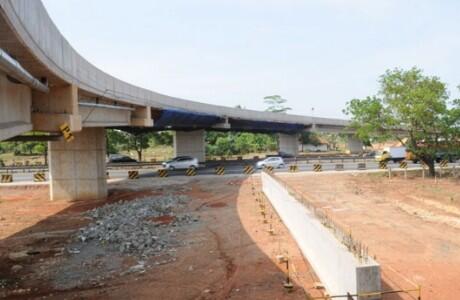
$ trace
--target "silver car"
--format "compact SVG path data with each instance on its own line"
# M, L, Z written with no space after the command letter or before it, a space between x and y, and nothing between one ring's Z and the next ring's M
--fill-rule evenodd
M197 158L189 157L191 156L179 156L167 161L162 163L162 166L166 169L170 170L181 169L193 168L197 168L199 167L199 163Z
M276 156L277 157L269 157L256 163L256 168L260 169L266 167L270 166L274 168L281 168L285 166L284 160L280 157Z

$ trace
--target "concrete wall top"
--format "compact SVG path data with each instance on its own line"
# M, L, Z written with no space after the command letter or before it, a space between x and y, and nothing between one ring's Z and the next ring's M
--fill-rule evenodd
M0 15L14 33L20 44L47 70L57 77L68 83L76 84L81 90L111 99L133 104L158 108L171 108L182 109L239 119L258 120L309 125L314 124L326 125L343 127L349 124L347 120L323 118L285 114L280 114L243 109L238 109L186 100L161 94L129 84L114 77L102 71L90 63L75 51L68 41L64 38L49 16L41 0L0 0ZM42 74L33 74L39 77Z

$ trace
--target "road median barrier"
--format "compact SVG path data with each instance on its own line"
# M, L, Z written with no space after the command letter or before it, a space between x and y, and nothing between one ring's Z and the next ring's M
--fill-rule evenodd
M335 166L335 170L338 171L344 171L344 164L336 164Z
M266 166L265 165L264 170L269 173L273 173L274 169L274 167L270 166Z
M439 164L439 165L441 168L445 168L447 167L449 162L447 161L449 160L441 160Z
M292 172L298 172L299 170L299 169L297 165L290 165L289 167L289 171Z
M254 167L250 165L246 165L244 168L243 172L245 173L243 174L247 174L249 175L254 173Z
M134 170L130 171L128 171L128 178L131 179L139 179L139 172Z
M402 161L399 163L399 167L402 169L407 169L408 165L406 161Z
M322 165L320 164L314 164L313 167L313 171L316 172L321 172L322 170Z
M163 178L164 177L168 177L168 170L166 169L159 169L158 172L158 176Z
M185 172L186 176L196 176L197 174L196 168L192 167L185 170L187 171Z
M34 182L45 182L46 180L46 176L44 172L37 172L35 173L34 174Z
M366 163L358 163L357 168L359 170L366 170Z
M215 174L221 176L225 174L225 167L223 166L217 166L215 169Z
M11 174L1 174L0 182L3 183L9 183L13 182L13 175Z

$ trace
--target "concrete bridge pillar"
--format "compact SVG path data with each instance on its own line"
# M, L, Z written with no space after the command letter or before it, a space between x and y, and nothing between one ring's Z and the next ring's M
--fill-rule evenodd
M50 200L65 200L70 201L75 200L103 198L107 196L106 169L106 140L104 128L85 128L80 132L74 133L74 140L67 142L64 140L56 142L49 142L49 149L48 153L50 177Z
M364 145L361 140L357 139L355 136L351 135L349 135L347 140L348 148L349 152L352 154L358 154L364 151L363 150Z
M205 162L205 130L197 130L193 131L175 131L173 140L174 150L174 156L191 156L197 158L201 162Z
M298 155L299 147L299 138L298 134L287 134L279 133L278 136L278 148L279 152L281 152L296 156Z

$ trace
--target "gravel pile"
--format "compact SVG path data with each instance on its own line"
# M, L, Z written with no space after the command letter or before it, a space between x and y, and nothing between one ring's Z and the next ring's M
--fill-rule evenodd
M150 256L170 247L176 242L175 238L175 234L180 226L192 223L199 220L188 214L176 214L175 212L179 210L189 202L189 197L184 195L170 195L149 197L126 202L122 201L117 203L105 205L87 212L87 215L93 219L92 223L81 229L76 238L83 243L88 243L92 241L96 241L100 244L113 250L123 253L144 256Z

